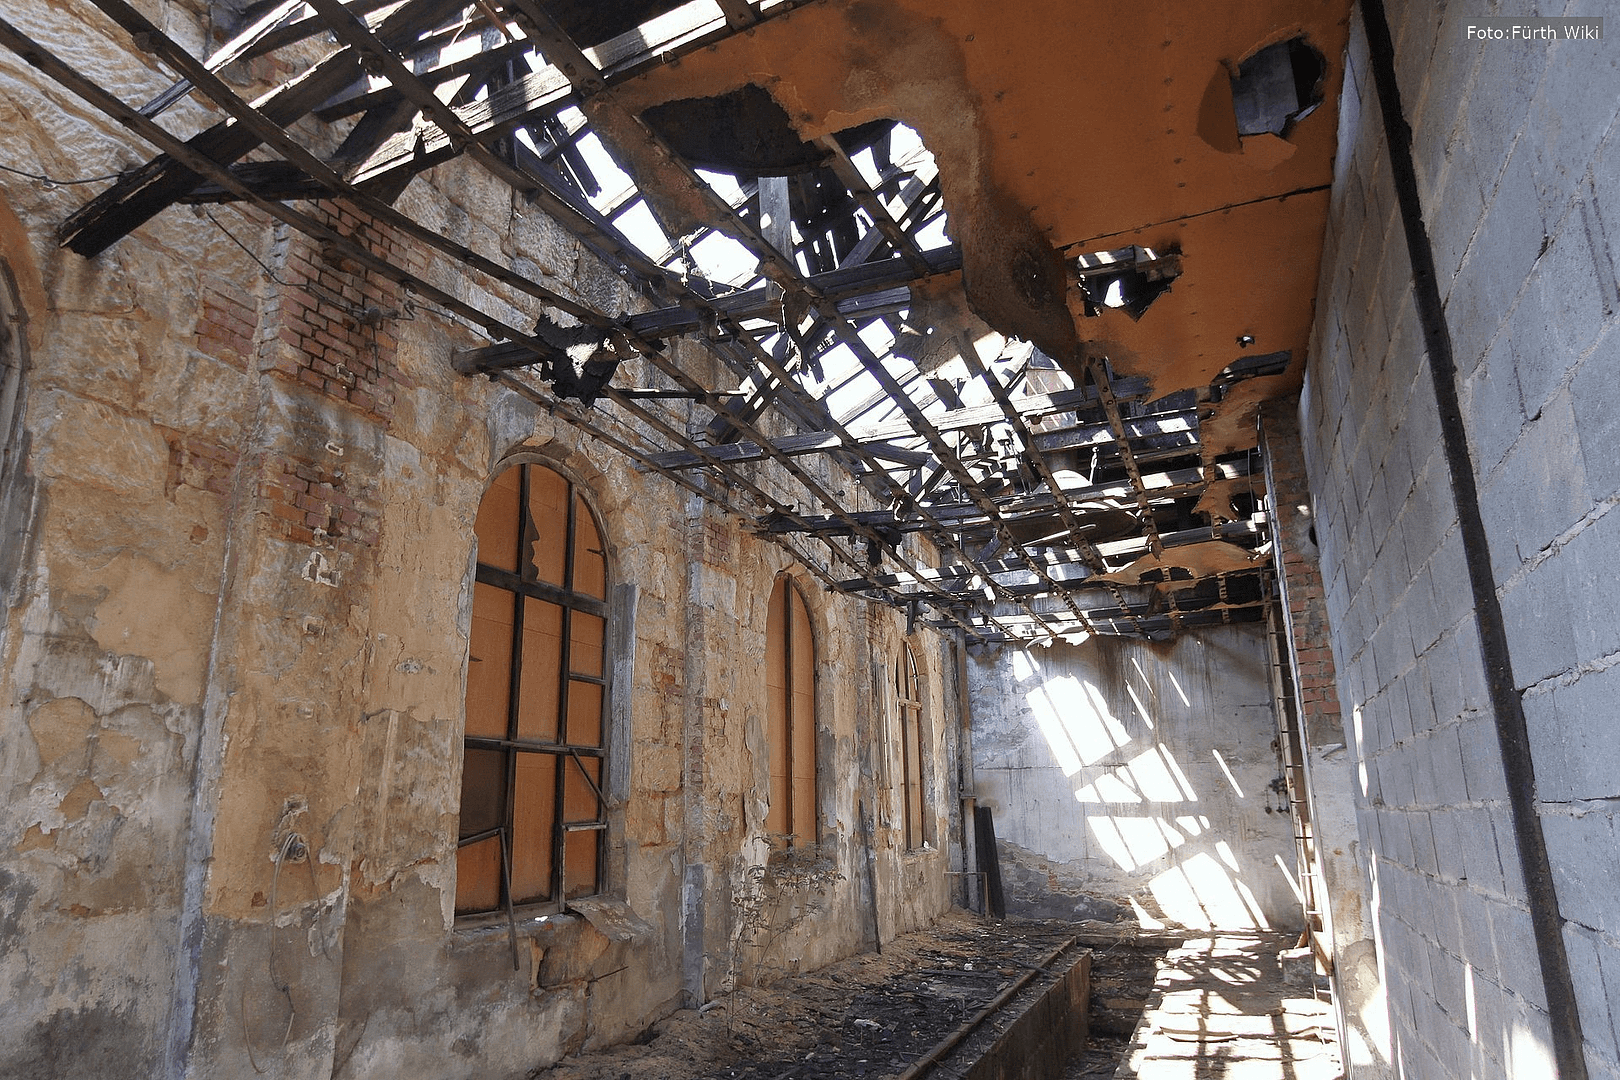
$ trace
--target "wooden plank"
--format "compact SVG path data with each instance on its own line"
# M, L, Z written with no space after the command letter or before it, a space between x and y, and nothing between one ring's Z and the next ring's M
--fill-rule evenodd
M930 273L920 276L900 259L888 259L845 267L806 277L806 281L828 298L836 301L957 271L961 268L961 251L954 246L925 253ZM698 331L703 327L702 320L692 308L675 306L632 316L629 322L633 331L644 336L665 338ZM772 317L780 306L780 296L768 285L716 297L714 303L716 308L737 319Z
M165 153L130 173L69 216L58 231L59 244L87 257L95 256L203 182L201 176ZM281 126L289 125L353 81L360 73L360 57L353 49L344 49L332 54L254 103L263 116ZM234 120L221 121L186 141L195 152L222 166L236 161L261 144L259 136ZM449 13L459 10L459 0L411 0L383 21L378 33L384 41L406 42Z
M303 8L305 0L282 0L273 9L229 41L206 61L205 66L209 72L217 72L229 64L243 57L270 34ZM139 109L141 114L153 119L190 94L194 86L190 79L182 78Z
M1238 462L1217 463L1207 469L1191 468L1144 474L1143 479L1149 492L1159 500L1202 491L1210 481L1250 475L1247 457ZM1096 486L1064 481L1059 475L1063 494L1072 501L1084 502L1114 500L1130 505L1136 492L1128 478ZM1048 515L1054 511L1055 501L1050 493L1038 492L1032 495L1005 500L997 507L1001 520L1015 524L1031 515ZM988 524L989 519L974 502L927 506L928 512L939 522L957 530ZM930 527L928 522L896 515L894 510L851 512L847 517L860 523L909 532ZM817 532L847 527L843 519L801 514L798 525L791 527L768 517L761 524L767 532L804 531L806 525Z
M706 448L705 457L724 463L738 463L766 459L772 451L789 456L844 449L849 449L836 433L815 432L775 439L768 449L755 442L745 441L721 444ZM874 457L912 467L923 467L934 461L932 454L911 450L880 441L863 441L860 446ZM653 455L650 459L663 469L678 469L698 467L711 463L686 450Z
M1010 399L1011 404L1023 415L1033 417L1064 411L1097 401L1092 390L1068 390L1052 394L1034 395ZM932 421L933 430L946 433L1004 421L1000 404L987 404L948 411ZM850 437L863 445L880 444L921 437L908 419L849 430ZM682 453L661 454L662 465L668 468L688 468L702 463ZM481 357L492 359L522 352L520 347L504 344L474 351ZM1132 380L1119 380L1118 389L1124 391ZM779 448L786 446L792 437L772 443ZM1141 383L1140 392L1147 392L1146 380L1134 380ZM927 464L933 460L931 455L923 455Z

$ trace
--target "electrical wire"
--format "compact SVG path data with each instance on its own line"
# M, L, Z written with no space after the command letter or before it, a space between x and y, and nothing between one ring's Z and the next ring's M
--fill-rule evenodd
M114 173L100 176L70 179L60 179L41 174L34 173L0 163L0 170L24 177L40 183L49 188L90 184L119 179L124 174Z

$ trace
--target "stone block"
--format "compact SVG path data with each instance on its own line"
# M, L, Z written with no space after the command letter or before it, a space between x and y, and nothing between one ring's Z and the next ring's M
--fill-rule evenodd
M1475 716L1461 720L1456 729L1463 773L1469 800L1475 802L1506 799L1507 791L1502 766L1499 740L1494 722L1489 717Z
M1374 759L1378 772L1379 789L1386 806L1402 807L1412 805L1416 797L1410 766L1402 749L1398 747L1380 752ZM1405 865L1411 865L1409 848L1403 845L1404 856L1402 860ZM1386 829L1386 840L1390 839Z
M1605 948L1603 940L1597 933L1583 927L1565 924L1563 934L1584 1041L1605 1059L1613 1061L1617 1054L1608 994L1603 978L1600 954Z
M1458 623L1454 632L1464 714L1483 714L1489 709L1489 697L1484 664L1480 647L1477 627L1471 617L1466 617Z
M1405 688L1401 683L1392 683L1379 695L1379 719L1389 733L1388 741L1390 745L1408 742L1417 730Z
M1496 466L1519 435L1524 419L1521 407L1521 393L1517 375L1514 338L1511 332L1496 337L1483 360L1460 386L1460 396L1476 477L1484 477Z
M1494 575L1498 583L1506 582L1525 560L1535 555L1589 510L1590 502L1578 453L1573 452L1578 445L1573 404L1567 390L1556 392L1537 416L1528 422L1520 439L1508 453L1497 473L1481 489L1481 510L1485 520Z
M1462 958L1478 971L1493 974L1497 971L1496 953L1487 908L1489 901L1475 889L1462 888L1455 895L1460 934L1457 944ZM1481 1001L1482 979L1476 977L1475 1008L1476 1015L1482 1014Z
M1541 977L1539 960L1529 913L1517 906L1493 903L1488 907L1500 974L1504 987L1535 1008L1543 1011L1546 1007L1546 998Z
M1564 219L1541 260L1534 286L1528 291L1514 315L1512 328L1525 416L1534 416L1567 376L1577 359L1592 347L1612 310L1614 269L1606 238L1590 188L1586 188Z
M1554 552L1551 556L1520 576L1500 597L1515 686L1521 689L1569 669L1576 661L1575 635L1571 622L1571 604L1565 576L1566 560L1561 552Z
M1411 840L1411 830L1406 818L1406 813L1398 810L1386 810L1380 819L1380 831L1385 846L1381 853L1387 859L1408 871L1416 865ZM1405 806L1412 800L1408 799L1394 805ZM1389 788L1385 786L1386 799Z
M1620 395L1620 380L1614 376L1620 368L1620 330L1611 326L1576 370L1570 387L1575 415L1575 427L1590 493L1598 500L1620 492Z
M1456 526L1456 513L1443 464L1436 462L1426 475L1433 479L1431 489L1447 523L1445 534L1430 559L1429 566L1438 618L1443 627L1452 629L1461 618L1469 617L1473 607L1471 589L1460 533Z
M1567 919L1597 931L1620 931L1620 898L1615 895L1613 884L1620 872L1620 859L1616 853L1613 816L1607 812L1593 812L1575 815L1550 810L1541 814L1541 822L1553 875L1560 913Z
M1439 878L1449 883L1466 882L1466 867L1456 820L1452 808L1434 810L1430 814L1430 825L1433 835Z
M1531 695L1526 696L1527 717L1540 798L1556 801L1611 798L1620 793L1620 723L1616 723L1616 704L1620 690L1620 667L1587 672L1571 685L1560 685L1553 690L1551 711L1537 697L1534 712L1530 712Z
M1552 211L1568 203L1575 186L1587 172L1602 137L1612 131L1620 89L1620 58L1600 42L1558 41L1549 50L1544 76L1530 110L1520 146L1529 152L1542 205Z
M1599 970L1603 985L1611 1036L1620 1054L1620 947L1613 936L1605 934L1593 937L1593 944L1598 954ZM1590 1012L1596 1016L1602 1016L1601 1007L1595 1004ZM1588 1011L1583 1005L1582 1010L1583 1029L1587 1022Z
M1467 1018L1465 979L1465 963L1445 949L1437 946L1430 949L1430 966L1433 978L1431 985L1435 1003L1455 1023L1466 1024Z
M1429 813L1425 811L1417 811L1406 815L1413 855L1413 864L1416 869L1430 876L1435 876L1439 873L1436 859L1435 841L1429 821ZM1433 910L1432 905L1425 909L1432 920Z
M1497 839L1490 811L1483 808L1472 808L1455 814L1469 882L1475 888L1488 895L1499 896L1504 890L1501 860L1499 856Z
M1465 767L1458 726L1449 723L1433 732L1428 741L1428 748L1432 763L1432 772L1435 779L1433 802L1439 806L1455 806L1467 802L1469 797Z
M1620 551L1620 514L1611 509L1607 514L1592 521L1565 545L1560 555L1566 578L1567 617L1574 639L1574 661L1585 664L1601 660L1620 649L1620 585L1620 573L1616 573L1615 560Z

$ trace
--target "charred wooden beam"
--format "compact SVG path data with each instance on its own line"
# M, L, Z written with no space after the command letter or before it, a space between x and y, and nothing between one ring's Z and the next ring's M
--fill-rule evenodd
M1191 468L1143 474L1143 485L1154 498L1163 499L1198 494L1212 481L1250 475L1249 460L1245 457L1234 461L1217 463L1207 469ZM1136 488L1129 482L1095 485L1065 482L1060 474L1064 496L1075 502L1095 502L1108 500L1120 505L1128 505L1135 500ZM949 504L933 504L926 509L934 519L957 531L989 525L993 521L975 502ZM1051 515L1056 502L1047 491L1030 495L1006 500L997 508L997 517L1012 522L1033 514ZM917 531L926 527L922 522L891 510L858 512L852 516L859 520L908 531ZM767 531L794 531L776 519L766 519L760 523ZM804 521L819 530L832 524L825 518L805 516Z
M60 245L88 257L97 255L197 186L204 177L166 153L130 172L67 218L58 231ZM334 53L256 102L255 107L271 122L284 126L296 121L360 75L360 55L347 48ZM257 133L233 120L221 121L186 141L192 151L218 166L234 163L263 142ZM377 27L378 41L402 45L459 8L459 0L408 0Z
M1009 399L1011 408L1020 415L1031 419L1096 403L1095 391L1083 389ZM1004 407L999 404L972 406L949 411L932 420L933 429L941 433L948 433L994 423L1005 418ZM921 437L909 419L861 428L848 428L848 435L857 443L886 443L901 439ZM661 460L666 467L679 468L696 466L697 462L678 453L671 453ZM518 351L505 345L476 351L482 356L503 355ZM1146 380L1121 380L1122 384L1128 382L1145 392ZM899 391L909 399L902 386ZM884 400L893 400L886 393Z
M1087 354L1085 368L1096 388L1115 439L1119 454L1132 483L1152 550L1157 554L1161 549L1157 529L1145 484L1126 430L1117 397L1111 385L1111 378L1105 361L1099 356Z
M897 588L922 582L936 582L951 588L978 576L995 576L999 579L1026 573L1021 564L1012 560L985 560L968 564L954 564L924 571L921 575L904 574L870 575L838 582L840 590L852 592ZM1259 540L1267 534L1262 520L1253 520L1163 534L1163 546L1168 549L1219 540L1231 542ZM1079 583L1090 581L1090 587L1099 587L1108 583L1097 579L1097 571L1071 559L1058 558L1059 549L1048 549L1048 564L1053 570L1054 577L1068 577L1078 587L1087 587ZM1146 537L1098 544L1101 553L1111 557L1144 553L1149 549ZM1085 571L1077 575L1071 571Z

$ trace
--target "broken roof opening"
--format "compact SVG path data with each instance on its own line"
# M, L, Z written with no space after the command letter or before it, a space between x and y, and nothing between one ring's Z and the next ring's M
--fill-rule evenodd
M1233 105L1240 136L1271 134L1287 139L1294 124L1314 111L1323 99L1323 84L1327 68L1324 56L1302 36L1264 47L1240 63L1231 81Z
M925 613L929 623L1003 641L1104 632L1158 636L1205 622L1257 618L1266 596L1265 512L1239 490L1256 472L1251 451L1204 444L1205 425L1237 383L1282 371L1296 355L1258 323L1239 332L1271 349L1160 393L1129 365L1133 351L1100 339L1072 348L999 302L967 301L962 252L947 219L940 165L911 126L874 119L823 137L763 85L693 90L675 59L697 65L743 30L765 36L794 15L837 16L794 0L593 5L571 0L410 0L378 10L374 0L283 2L202 63L118 0L91 0L182 78L143 112L121 104L64 63L51 76L167 151L70 217L63 242L89 256L178 200L244 201L328 243L297 200L337 198L447 257L476 287L466 289L356 247L341 254L490 334L493 343L456 353L457 370L488 375L690 490L748 516L831 586ZM626 315L578 300L521 258L491 258L404 217L390 203L415 175L458 157L511 186L637 290L640 310ZM1123 311L1146 330L1182 318L1198 295L1184 272L1179 236L1096 230L1117 246L1067 262L1078 315ZM1242 129L1287 133L1321 101L1326 67L1303 37L1262 50L1241 65L1232 87ZM232 61L297 44L301 76L271 88L252 109L214 73ZM1018 291L1045 319L1048 279L1037 255L1098 245L1016 235L996 289ZM188 94L231 121L181 142L149 121ZM1151 596L1122 588L1130 573L1181 565L1165 551L1195 544L1203 554L1191 579L1169 571ZM668 342L685 336L717 359L705 383L675 360ZM340 150L323 158L293 136L312 114ZM664 80L664 95L602 93ZM800 459L826 456L854 485ZM1048 342L1049 354L1021 337L1014 323ZM933 554L904 541L916 532Z

